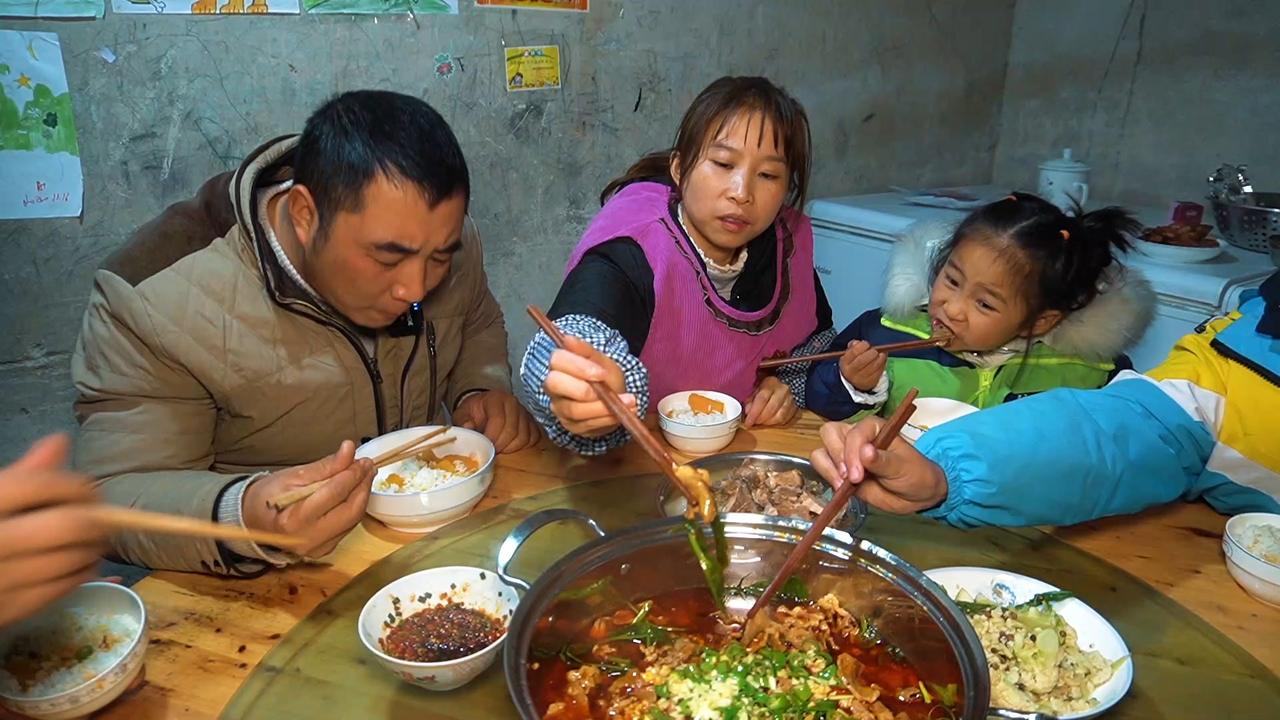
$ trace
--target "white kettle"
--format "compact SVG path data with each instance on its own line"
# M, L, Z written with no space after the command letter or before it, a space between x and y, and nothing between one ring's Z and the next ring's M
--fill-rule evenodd
M1039 165L1038 195L1067 212L1071 212L1077 202L1082 209L1088 201L1089 189L1088 180L1089 166L1073 159L1071 148L1063 149L1062 157L1045 161Z

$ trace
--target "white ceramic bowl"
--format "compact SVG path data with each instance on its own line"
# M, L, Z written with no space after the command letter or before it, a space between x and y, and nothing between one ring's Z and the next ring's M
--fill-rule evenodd
M1280 566L1266 561L1245 548L1243 534L1247 528L1259 524L1268 524L1280 528L1280 514L1266 513L1245 513L1231 518L1227 523L1223 538L1223 549L1229 573L1250 595L1267 604L1280 607Z
M916 408L901 433L909 442L914 443L928 430L950 421L978 411L977 407L954 399L935 397L927 397L915 399Z
M424 493L408 493L372 492L367 507L367 513L395 530L410 533L425 533L468 514L484 495L492 481L495 452L493 444L482 434L468 429L454 427L447 433L455 438L454 443L435 449L438 454L465 454L477 458L482 466L477 472L465 478L453 481ZM374 457L440 426L421 426L404 429L375 438L360 446L356 452L356 457ZM379 470L374 479L375 484L396 470L397 466L393 465Z
M104 671L72 689L46 696L21 698L0 694L0 705L20 714L39 720L66 720L85 717L110 704L131 685L143 668L148 645L145 606L137 594L124 586L103 582L93 582L82 585L72 593L46 608L39 616L0 630L0 658L4 657L15 640L33 628L37 628L53 614L66 610L79 610L94 615L117 615L133 619L138 624L138 634L129 639L126 652Z
M1091 697L1098 703L1087 711L1060 715L1058 720L1081 720L1098 716L1116 704L1130 689L1134 676L1134 666L1130 651L1116 629L1100 614L1077 597L1053 603L1054 610L1076 631L1079 646L1084 651L1096 650L1106 659L1113 662L1120 658L1130 658L1115 670L1111 678L1096 689ZM959 590L963 589L973 596L984 595L1001 605L1010 605L1028 601L1036 594L1060 590L1049 583L1015 573L990 568L968 567L949 567L926 570L924 574L943 588L949 597L954 598Z
M1220 255L1223 251L1222 243L1215 237L1208 238L1214 240L1216 244L1210 247L1185 247L1151 242L1138 237L1133 243L1139 252L1154 260L1164 263L1196 263L1208 261Z
M439 606L451 601L487 613L508 624L519 601L515 591L500 580L495 571L463 566L450 566L425 570L403 577L379 590L364 606L358 621L358 633L364 646L392 674L409 683L431 690L441 691L455 689L475 678L492 664L502 646L505 635L477 653L453 660L433 663L400 660L381 651L380 640L387 628L388 618L396 618L394 598L399 600L400 617L407 617L426 608Z
M677 449L690 454L707 454L719 451L731 442L741 422L742 408L741 403L731 396L720 392L703 390L676 392L663 398L658 404L659 426L668 442ZM695 393L722 402L725 406L725 413L728 419L722 422L704 425L697 425L672 419L668 413L678 408L688 407L688 397Z

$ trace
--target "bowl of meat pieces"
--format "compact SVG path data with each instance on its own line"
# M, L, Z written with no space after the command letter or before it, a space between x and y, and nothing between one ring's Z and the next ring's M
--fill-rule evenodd
M708 471L719 513L748 513L794 518L811 522L819 515L832 496L832 489L821 477L807 459L773 452L732 452L694 459L689 465ZM866 519L867 509L863 502L855 496L829 527L851 534L856 532ZM672 516L683 514L687 505L684 497L668 483L659 492L658 506L663 515Z
M1214 258L1222 252L1221 242L1211 236L1212 226L1207 224L1190 225L1171 224L1144 229L1137 244L1140 252L1155 260L1178 263L1201 262Z

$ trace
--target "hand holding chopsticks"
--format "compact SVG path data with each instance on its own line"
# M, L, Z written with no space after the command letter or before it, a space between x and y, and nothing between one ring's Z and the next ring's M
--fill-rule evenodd
M599 381L615 392L629 412L637 412L638 397L626 392L626 379L620 366L606 354L581 338L561 333L562 344L557 344L558 351L551 354L543 387L550 400L549 409L564 428L575 435L590 437L614 431L620 424L611 410L593 389L592 382Z
M115 506L101 506L94 509L93 516L96 521L114 529L205 538L227 541L246 541L317 557L326 555L363 515L374 470L378 463L388 464L451 442L452 438L432 439L446 432L447 427L416 437L372 459L355 459L353 442L345 441L337 453L310 464L269 474L251 484L243 499L244 526ZM318 505L282 518L280 511L322 492L327 494ZM272 489L279 484L309 481L284 494ZM276 493L265 500L259 499L261 491Z
M312 557L325 556L364 517L375 471L372 459L355 457L355 444L348 440L342 442L336 452L311 463L271 472L256 478L244 488L241 503L243 525L248 528L300 537L300 554ZM280 510L272 502L285 493L306 486L314 486L308 498Z
M677 466L667 451L634 411L627 407L617 393L603 381L593 380L588 382L596 395L614 417L654 461L673 484L685 494L688 501L690 512L696 511L708 522L715 517L715 505L709 489L698 471L687 466ZM529 305L527 311L537 324L552 340L558 348L566 349L566 337L556 325L537 307Z
M836 516L846 505L857 487L856 483L846 480L833 490L832 499L827 502L821 514L813 522L810 528L789 555L767 588L756 600L746 617L749 622L761 607L765 607L776 592L798 567L807 553ZM879 450L887 449L892 441L897 436L915 409L914 401L918 390L912 389L907 394L900 405L881 428L872 444Z
M449 437L433 442L429 441L449 431L452 426L444 426L418 436L387 450L371 459L375 471L389 465L401 462L411 457L451 443L453 438ZM270 504L277 510L282 510L309 497L319 490L324 480L303 486L281 494L271 499Z

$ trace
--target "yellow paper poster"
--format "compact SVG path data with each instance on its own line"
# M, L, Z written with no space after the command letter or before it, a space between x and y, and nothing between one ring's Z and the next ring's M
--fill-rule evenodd
M589 10L590 0L475 0L475 4L479 7L554 10L584 12Z
M505 62L507 90L511 92L529 90L557 89L561 87L560 51L558 45L546 45L542 46L530 46L510 47L505 49Z

